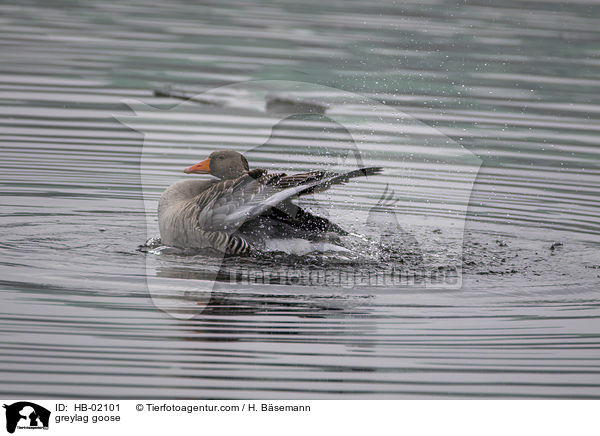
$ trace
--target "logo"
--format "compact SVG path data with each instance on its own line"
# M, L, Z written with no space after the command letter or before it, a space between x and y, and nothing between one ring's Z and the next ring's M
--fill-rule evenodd
M43 407L31 402L22 401L7 405L2 406L6 409L6 428L9 433L14 433L16 429L48 429L50 416L51 412Z
M362 290L373 287L401 291L408 288L460 289L462 285L462 255L464 231L470 196L481 162L475 154L434 128L384 102L343 90L317 84L280 80L260 80L232 84L209 90L198 96L167 90L156 94L185 100L169 108L150 106L140 101L124 100L134 113L115 116L125 125L143 134L140 162L140 173L146 220L145 266L148 291L156 307L178 319L188 319L218 306L221 298L231 298L227 289L256 288L260 294L265 286L286 287L290 285L330 292L340 288ZM228 258L222 250L181 262L194 252L162 244L157 216L159 198L165 189L177 182L204 179L182 176L183 169L214 151L222 148L234 148L248 159L251 168L261 168L273 174L316 173L348 174L363 168L383 167L382 173L338 184L330 190L316 188L311 195L280 203L279 213L253 218L252 225L244 227L241 221L221 226L210 221L221 237L244 234L254 239L259 255L253 259ZM323 230L319 235L304 231L307 227ZM243 200L237 198L227 204L233 208Z

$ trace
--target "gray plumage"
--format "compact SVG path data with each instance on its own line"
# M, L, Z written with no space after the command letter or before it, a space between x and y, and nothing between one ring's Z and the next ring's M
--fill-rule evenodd
M201 249L212 249L227 255L248 253L259 239L268 237L275 232L281 237L301 237L305 239L313 239L323 235L328 231L344 234L343 230L326 219L312 215L290 202L293 198L325 190L335 184L343 183L355 177L377 174L382 168L364 168L342 174L320 171L316 171L288 176L284 174L269 174L263 169L249 170L247 160L240 154L231 150L213 152L208 159L185 170L186 173L212 174L221 180L188 180L177 182L166 189L159 200L158 217L162 243L173 246Z

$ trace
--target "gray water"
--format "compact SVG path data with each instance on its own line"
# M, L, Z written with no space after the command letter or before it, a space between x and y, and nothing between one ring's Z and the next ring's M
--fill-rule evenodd
M457 398L461 397L600 398L600 298L600 219L598 145L600 109L600 8L592 2L447 2L431 0L424 2L268 2L221 2L199 6L185 2L0 2L0 70L1 218L0 394L7 397L316 398ZM232 109L245 96L236 93L224 104L185 103L184 117L159 116L145 126L153 132L152 140L116 120L132 112L124 100L132 99L167 111L181 102L151 92L171 85L193 94L238 82L269 79L313 83L364 95L404 113L458 144L482 162L469 201L463 242L463 287L457 289L276 285L254 286L219 283L200 315L190 320L175 319L157 308L148 291L148 262L157 277L175 277L192 283L214 265L206 256L138 248L153 235L153 207L167 180L183 179L181 171L216 148L231 147L245 151L257 146L268 110L251 104ZM294 152L311 142L329 141L332 122L314 115L283 126L294 134L271 135L270 150L280 150L288 169L305 169L312 161ZM445 227L426 232L415 217L433 216L443 222L454 214L436 206L445 202L443 194L422 198L408 189L395 207L400 221L427 242L452 240ZM365 208L374 191L401 176L399 160L381 159L385 174L334 190L330 199L336 209ZM421 185L447 189L432 160L412 174ZM279 158L255 152L253 164L276 164ZM370 238L378 234L351 221L343 224ZM368 257L369 269L390 262L390 258ZM186 133L186 126L196 129L192 140ZM350 192L355 204L343 205ZM212 115L214 125L201 124Z

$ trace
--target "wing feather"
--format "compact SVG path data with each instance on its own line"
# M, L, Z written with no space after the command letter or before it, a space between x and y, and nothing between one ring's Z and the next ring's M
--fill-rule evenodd
M378 167L370 167L356 170L341 174L319 171L288 176L284 174L268 174L264 172L244 175L236 179L219 182L211 187L196 198L196 203L200 211L198 215L198 226L204 230L211 231L224 231L229 234L235 232L243 223L260 215L277 206L286 200L299 196L323 191L335 184L342 184L355 177L371 175L380 173L382 169Z

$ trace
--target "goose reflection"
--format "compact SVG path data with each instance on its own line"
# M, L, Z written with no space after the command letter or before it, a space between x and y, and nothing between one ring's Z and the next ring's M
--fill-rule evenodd
M225 269L216 273L204 270L178 267L160 267L156 272L161 279L185 280L192 284L216 279L211 292L195 291L191 288L170 297L177 299L177 310L187 315L185 325L186 331L195 333L191 336L186 336L186 340L199 341L218 341L233 342L253 340L256 336L267 337L276 342L305 341L309 336L311 341L329 341L336 336L336 342L342 341L348 346L367 351L376 345L376 341L369 338L376 338L376 323L371 321L372 314L368 304L373 297L370 292L358 292L350 290L267 284L241 285L232 282L232 277ZM268 326L264 325L264 315L271 317ZM361 323L351 323L347 321L360 317ZM255 315L261 319L261 325L255 324ZM311 323L310 319L321 319L318 324Z

